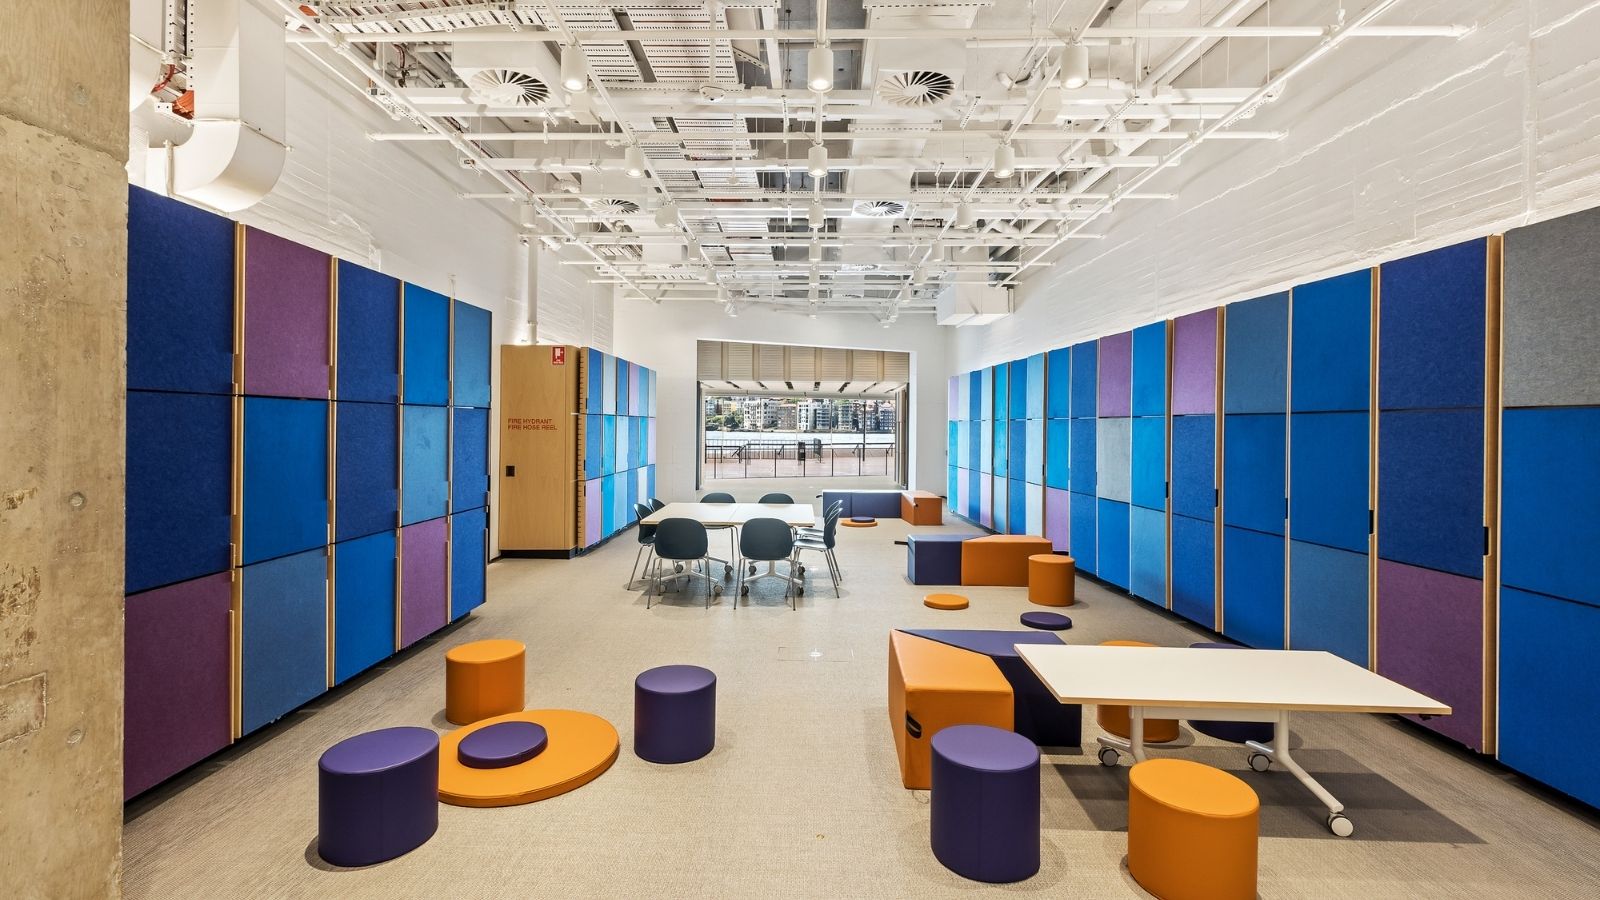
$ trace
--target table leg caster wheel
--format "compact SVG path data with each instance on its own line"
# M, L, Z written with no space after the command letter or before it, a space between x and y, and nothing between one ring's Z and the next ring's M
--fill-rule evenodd
M804 592L804 587L796 587L796 595L802 595Z
M741 596L748 596L750 592L750 589L748 585L742 585L739 592Z
M720 597L723 593L723 589L722 585L713 585L712 590L712 595L715 597Z
M1350 819L1341 813L1333 813L1328 816L1327 823L1331 832L1337 836L1348 837L1354 833L1354 826Z
M731 578L733 574L733 567L729 564L724 566L724 578Z
M1264 753L1255 752L1249 756L1248 761L1250 768L1257 772L1264 772L1268 771L1271 765L1271 758Z
M747 574L750 576L755 576L757 573L757 567L753 565L748 566Z
M684 572L684 565L681 563L676 563L674 569L675 567L675 572L680 573Z
M1103 766L1110 767L1115 767L1119 764L1120 755L1117 750L1107 747L1100 749L1098 755L1099 761Z

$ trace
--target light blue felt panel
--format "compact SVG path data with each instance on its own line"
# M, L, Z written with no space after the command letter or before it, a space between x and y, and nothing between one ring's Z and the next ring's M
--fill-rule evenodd
M978 441L979 457L977 467L980 471L993 472L996 468L996 458L994 454L996 442L995 430L995 422L986 419L975 423L980 431L980 436ZM999 458L999 468L1003 471L1005 467L1005 460L1003 454ZM1000 430L1004 431L1004 425L1002 421Z
M1484 400L1484 364L1487 240L1482 238L1384 264L1380 269L1379 348L1379 402L1382 409L1482 407Z
M1364 410L1370 407L1371 269L1365 269L1296 287L1292 293L1292 412Z
M489 483L488 477L489 410L480 408L454 408L453 415L451 477L451 511L457 512L487 506Z
M1276 413L1285 411L1287 402L1288 338L1289 296L1286 292L1225 306L1224 411L1228 413Z
M1134 506L1129 511L1130 572L1129 589L1132 594L1164 607L1166 602L1166 512Z
M1102 418L1098 420L1098 432L1096 440L1096 476L1098 487L1097 493L1100 497L1125 503L1129 502L1131 497L1131 418Z
M476 509L451 516L451 575L450 617L453 622L484 603L486 589L487 509Z
M1600 805L1600 768L1593 764L1593 748L1600 743L1600 716L1591 714L1600 707L1600 667L1594 664L1594 648L1600 644L1600 608L1503 587L1500 600L1499 649L1499 760L1590 805ZM1552 723L1560 723L1559 738L1552 733Z
M1225 436L1222 490L1224 523L1272 534L1282 534L1286 510L1285 497L1285 415L1232 414L1224 417Z
M584 348L586 364L585 380L586 382L585 413L598 416L604 412L605 379L604 372L609 365L608 358L603 352L590 348Z
M396 577L396 533L390 530L335 545L333 599L335 621L334 642L334 676L337 685L395 653Z
M983 383L984 379L982 372L978 371L968 372L968 413L966 418L970 420L978 420L984 418L982 414L983 404L982 399L984 395ZM994 388L996 397L1004 396L1001 384L1002 372L996 371L994 377Z
M1096 574L1106 581L1124 589L1129 588L1129 506L1125 503L1099 498L1097 506L1097 535Z
M601 444L602 474L607 475L613 474L617 469L616 451L617 421L615 416L607 414L602 417Z
M992 423L992 439L993 447L990 462L993 474L1001 478L1008 477L1009 471L1010 444L1009 435L1009 421L1003 419Z
M601 355L600 360L602 391L601 410L602 414L613 416L618 413L617 398L617 389L618 359L609 355Z
M1045 482L1048 487L1064 490L1069 488L1070 426L1070 419L1052 419L1047 421L1045 448Z
M1028 418L1029 402L1028 386L1030 381L1031 360L1027 358L1012 361L1009 365L1010 375L1010 390L1009 401L1006 407L1006 414L1009 418L1019 420ZM997 408L997 418L999 413Z
M232 389L235 252L235 225L231 220L140 188L129 187L127 277L127 389L136 389L228 394ZM173 241L182 241L181 263L173 258Z
M1025 421L1025 465L1021 476L1027 483L1042 485L1044 481L1045 459L1045 419L1036 418Z
M967 505L966 516L971 520L976 521L980 520L981 488L982 480L986 477L975 470L966 469L967 485Z
M318 549L243 567L241 575L241 696L243 733L250 733L270 723L324 692L326 685L327 621L327 574L325 549Z
M630 403L632 363L619 358L616 362L616 413L620 416L628 416L631 410Z
M1046 366L1046 417L1051 418L1066 418L1070 417L1071 357L1070 348L1060 348L1048 352Z
M1131 471L1131 501L1134 505L1155 510L1164 510L1166 506L1166 455L1167 447L1166 418L1159 416L1132 418Z
M1028 448L1027 419L1011 419L1007 424L1008 432L1008 448L1007 477L1021 479L1028 470L1027 452Z
M980 370L980 419L995 419L994 370L991 366Z
M1132 357L1131 416L1165 416L1167 404L1167 322L1161 321L1134 329L1132 340Z
M404 285L403 403L445 406L450 400L449 336L450 299L441 294L408 283Z
M947 505L953 513L960 514L965 511L956 506L959 495L959 480L961 470L955 466L947 466L947 472L946 497Z
M1004 534L1009 533L1010 510L1008 500L1009 479L994 477L992 481L991 489L993 493L990 512L992 516L992 523L983 523L994 529L997 533Z
M617 523L615 514L616 500L616 481L613 475L607 475L600 479L601 530L600 539L608 537L617 529Z
M603 428L601 415L590 414L583 417L584 431L584 480L597 478L604 474L603 463ZM951 422L952 441L957 436L960 423Z
M335 541L342 541L397 528L399 498L398 407L391 404L340 401L335 404Z
M1171 520L1172 542L1172 608L1174 612L1209 629L1215 628L1215 582L1216 540L1213 523L1174 514Z
M125 503L125 591L132 593L227 570L230 566L232 401L227 396L133 391L127 392Z
M1284 649L1284 538L1245 529L1225 526L1223 530L1223 634L1250 646L1265 649Z
M1379 418L1379 499L1377 507L1379 557L1384 559L1475 578L1482 578L1483 536L1483 416L1481 410L1455 410L1383 412ZM1502 467L1507 479L1512 480L1520 452L1502 453ZM1509 482L1502 491L1508 507L1515 508L1522 500ZM1513 411L1506 411L1507 443L1515 445Z
M1326 650L1364 667L1368 666L1369 603L1368 598L1368 555L1291 540L1290 545L1290 648L1304 650Z
M966 450L968 462L967 467L976 470L982 456L981 449L982 432L980 424L981 420L974 420L965 423L966 429Z
M1503 419L1501 572L1503 584L1600 606L1600 578L1595 578L1595 554L1600 545L1600 407L1530 408L1505 410Z
M1007 480L1006 501L1007 505L1006 534L1026 534L1028 522L1027 517L1027 493L1024 480L1012 478Z
M1369 530L1369 464L1370 454L1369 415L1365 412L1293 413L1290 424L1290 538L1363 553L1367 550Z
M447 468L450 449L448 438L448 408L406 405L402 407L402 524L407 525L440 517L445 514L449 495Z
M1073 418L1094 418L1097 414L1098 382L1098 341L1087 341L1071 347L1071 391L1070 411Z
M1070 429L1070 487L1073 492L1093 495L1096 491L1098 419L1073 419Z
M454 341L452 403L457 406L489 407L491 400L492 315L489 311L458 300L454 302Z
M328 401L248 397L244 399L243 494L243 563L248 564L326 545L328 533Z
M1097 563L1096 508L1097 500L1094 496L1073 492L1070 496L1070 521L1069 532L1070 554L1074 559L1078 570L1091 574L1096 573Z
M1045 417L1045 377L1046 355L1036 354L1026 359L1027 370L1024 417L1031 419L1039 419Z
M1214 521L1216 496L1215 489L1215 440L1216 418L1210 414L1172 417L1172 508L1174 513L1208 521Z
M337 400L394 404L399 401L399 350L400 280L344 260L337 262Z

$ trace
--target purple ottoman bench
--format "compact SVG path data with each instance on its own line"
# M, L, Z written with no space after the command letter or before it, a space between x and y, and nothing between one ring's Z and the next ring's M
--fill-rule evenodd
M961 545L964 541L981 536L977 534L960 533L956 534L913 534L908 537L907 577L914 585L957 585L961 583Z
M716 676L705 668L689 665L670 665L650 669L638 676L635 685L634 749L637 756L651 762L669 764L689 762L708 755L715 745L715 722Z
M932 762L930 806L931 847L936 858L953 872L976 881L999 883L1020 881L1035 875L1040 867L1040 752L1032 742L1016 733L983 725L956 725L939 730L931 740Z
M325 751L319 761L319 818L318 853L326 862L343 867L366 866L398 857L422 845L437 831L438 817L439 738L432 730L418 727L395 727L360 734L342 741Z
M1190 719L1188 724L1197 731L1217 739L1237 743L1252 741L1263 743L1271 742L1275 735L1275 725L1269 723L1198 720ZM1189 645L1193 649L1246 650L1250 648L1233 644L1209 642L1200 642Z

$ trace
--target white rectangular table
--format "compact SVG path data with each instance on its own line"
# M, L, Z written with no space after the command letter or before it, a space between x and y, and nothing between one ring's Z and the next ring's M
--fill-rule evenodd
M1264 772L1274 760L1282 764L1327 806L1329 829L1342 837L1353 833L1353 825L1344 814L1344 806L1294 760L1289 749L1291 711L1449 715L1451 707L1325 651L1265 650L1018 644L1016 651L1061 703L1124 705L1130 708L1130 740L1101 736L1100 762L1113 766L1122 752L1139 761L1145 760L1144 723L1146 719L1189 719L1275 723L1274 739L1269 743L1249 742L1251 768Z
M731 575L735 567L742 564L738 556L738 529L746 523L755 518L777 518L793 528L816 526L816 514L811 504L713 503L693 502L672 502L639 521L641 525L656 525L667 518L690 518L710 528L732 528L732 556L726 563L726 573ZM770 563L767 575L758 577L777 576Z

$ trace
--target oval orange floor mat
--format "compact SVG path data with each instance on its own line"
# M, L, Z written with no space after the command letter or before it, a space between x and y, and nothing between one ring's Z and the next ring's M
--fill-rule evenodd
M446 804L474 807L499 807L536 802L577 789L607 771L619 754L619 732L606 720L590 713L559 709L527 710L485 719L440 737L439 798ZM480 728L506 721L530 721L545 727L549 740L544 752L524 762L500 769L477 769L461 764L457 750L462 739Z

